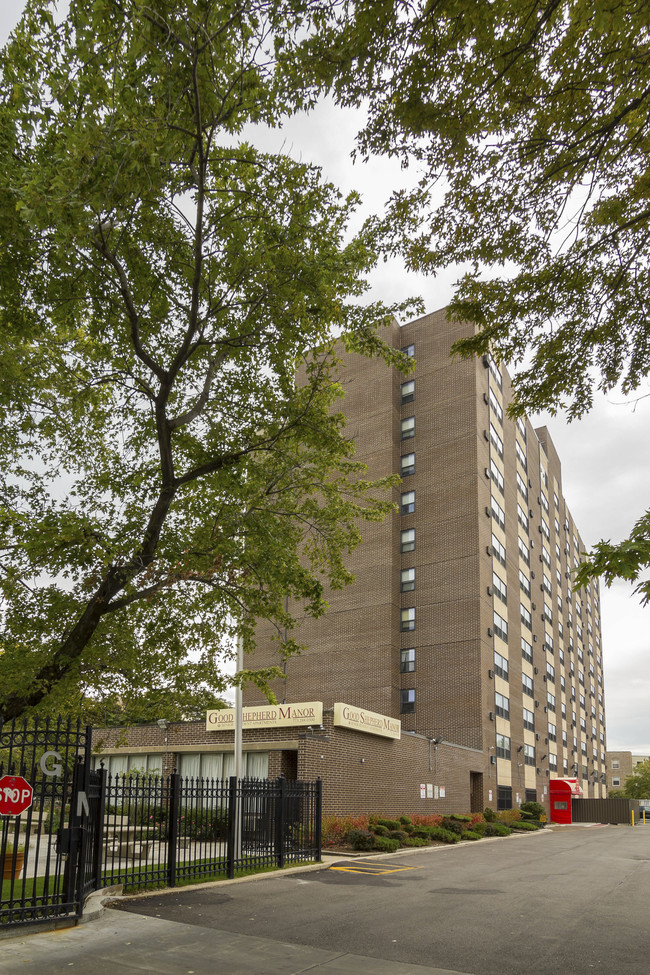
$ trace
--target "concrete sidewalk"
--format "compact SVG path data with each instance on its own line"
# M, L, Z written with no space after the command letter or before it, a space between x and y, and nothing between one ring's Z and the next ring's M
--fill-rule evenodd
M300 975L306 973L329 975L469 975L473 974L383 960L344 952L331 951L191 925L100 907L101 891L89 898L84 917L89 923L47 931L35 929L33 934L26 929L13 937L0 940L0 975L61 975L76 971L100 975L137 975L154 972L164 975L259 975ZM226 887L231 884L258 883L278 876L277 871L233 880L192 886L192 890L202 887ZM286 868L281 875L325 869L345 856L340 854L323 854L323 863ZM163 891L151 891L149 896L159 896ZM180 890L175 888L164 892L170 894ZM421 851L401 850L402 854ZM148 896L144 891L137 897Z
M98 921L72 928L0 942L0 975L63 975L81 971L93 975L139 975L154 972L164 975L298 975L308 972L312 975L471 975L463 973L296 945L128 913L108 910Z

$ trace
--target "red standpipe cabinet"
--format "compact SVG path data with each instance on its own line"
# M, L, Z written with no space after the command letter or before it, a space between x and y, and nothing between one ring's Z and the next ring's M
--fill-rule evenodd
M577 779L573 778L564 778L560 779L551 779L549 783L550 803L550 821L561 824L572 824L572 798L578 798L583 796L583 792Z

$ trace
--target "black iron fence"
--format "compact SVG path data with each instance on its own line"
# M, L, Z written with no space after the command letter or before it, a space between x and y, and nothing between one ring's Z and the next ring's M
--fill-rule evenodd
M321 858L321 824L322 802L320 779L313 783L230 778L226 780L183 778L176 773L165 779L155 776L126 774L106 777L103 846L102 885L121 883L127 889L157 886L173 886L190 881L235 877L238 873Z
M292 863L321 859L322 782L244 779L215 780L130 774L109 776L104 768L91 770L90 728L62 720L0 725L0 928L41 923L72 923L81 915L87 895L103 886L121 884L128 890L216 879Z
M80 911L82 892L77 881L76 863L61 851L61 830L76 813L76 790L81 784L79 769L90 767L90 730L68 720L19 722L0 724L0 781L6 784L2 799L11 798L12 787L24 780L32 791L30 805L18 815L8 812L0 815L0 874L3 878L0 893L0 925L19 925L77 916ZM0 803L0 811L8 807Z

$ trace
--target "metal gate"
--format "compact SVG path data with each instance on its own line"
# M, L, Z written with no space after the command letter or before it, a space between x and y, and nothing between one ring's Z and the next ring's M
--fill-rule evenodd
M85 895L94 888L98 877L102 822L100 774L90 772L90 728L60 718L55 721L37 719L0 724L0 777L23 777L34 791L31 805L18 815L7 813L0 815L0 867L3 879L0 895L0 928L30 925L80 917Z

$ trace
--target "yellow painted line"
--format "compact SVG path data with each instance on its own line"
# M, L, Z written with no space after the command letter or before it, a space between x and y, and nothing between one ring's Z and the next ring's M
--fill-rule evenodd
M328 869L337 871L374 875L379 875L412 870L417 869L423 869L420 867L403 866L389 867L384 867L376 866L371 864L361 863L361 864L337 866L332 866Z

